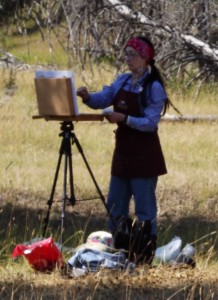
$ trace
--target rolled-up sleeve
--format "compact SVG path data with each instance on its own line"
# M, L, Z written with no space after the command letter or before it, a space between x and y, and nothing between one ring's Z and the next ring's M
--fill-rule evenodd
M127 75L122 74L117 77L117 79L110 85L105 85L101 91L94 93L90 93L90 98L86 105L93 109L103 109L112 105L114 98L120 87L125 79Z
M106 107L110 106L113 100L113 89L110 87L112 86L104 86L104 88L99 92L90 94L90 98L88 102L86 103L87 105L88 106L93 109L102 109Z

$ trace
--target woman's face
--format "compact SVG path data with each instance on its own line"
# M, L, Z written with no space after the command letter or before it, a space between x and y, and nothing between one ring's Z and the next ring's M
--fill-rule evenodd
M130 71L134 73L140 70L141 69L146 69L148 64L147 63L145 59L141 57L135 49L129 46L127 46L125 50L125 60L127 64Z

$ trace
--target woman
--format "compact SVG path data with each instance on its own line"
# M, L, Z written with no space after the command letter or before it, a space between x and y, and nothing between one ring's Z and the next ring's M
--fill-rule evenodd
M90 94L86 88L82 87L77 90L77 95L80 96L85 104L94 109L102 109L113 105L114 111L107 115L107 118L110 123L117 123L116 138L116 143L113 158L111 172L111 178L107 203L109 209L113 220L119 219L122 216L128 217L130 200L133 195L135 206L135 214L139 222L145 222L146 232L149 236L149 240L152 242L154 251L157 232L157 214L156 197L155 193L158 176L165 174L167 172L163 155L158 135L158 124L162 115L168 106L168 100L160 74L154 63L154 48L152 43L147 38L141 37L130 38L125 47L125 59L130 73L121 74L110 86L105 86L101 91ZM109 228L113 233L116 228L117 223L110 220ZM147 261L151 258L147 256Z

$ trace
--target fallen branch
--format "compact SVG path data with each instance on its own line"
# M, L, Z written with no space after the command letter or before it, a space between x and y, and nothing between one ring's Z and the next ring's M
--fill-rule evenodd
M195 116L191 115L186 115L180 116L165 114L161 119L161 121L174 122L194 122L192 123L199 122L211 122L218 121L218 115L199 115Z

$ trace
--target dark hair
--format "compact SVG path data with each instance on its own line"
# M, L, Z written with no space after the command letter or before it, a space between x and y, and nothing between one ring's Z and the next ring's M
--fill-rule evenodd
M162 77L159 70L158 69L155 65L155 61L153 58L151 62L149 62L149 63L151 67L151 71L149 75L147 81L146 79L146 83L150 83L154 81L156 81L160 82L163 87L166 93L165 86L165 85ZM136 37L141 40L145 43L148 44L154 51L154 46L152 42L147 38L142 36L141 36ZM164 115L169 107L170 102L168 98L167 98L164 104L164 108L162 114L163 115Z

